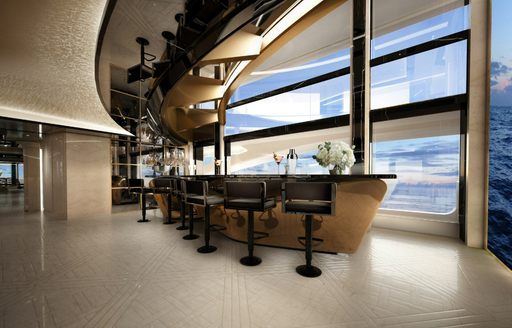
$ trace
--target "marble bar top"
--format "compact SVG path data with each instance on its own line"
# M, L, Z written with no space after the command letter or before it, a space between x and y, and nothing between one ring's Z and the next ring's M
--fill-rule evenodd
M363 179L395 179L398 177L394 174L364 174L342 175L309 175L305 174L295 175L286 175L269 174L265 175L193 175L171 176L168 177L187 177L201 179L216 179L220 178L229 179L245 179L243 178L252 179L295 179L299 180L320 181L331 181L335 182L356 180Z

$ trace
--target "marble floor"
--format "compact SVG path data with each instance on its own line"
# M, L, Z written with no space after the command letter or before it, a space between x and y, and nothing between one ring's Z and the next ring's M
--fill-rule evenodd
M202 244L200 240L188 241L182 239L183 232L175 230L175 225L162 225L162 219L157 211L148 212L152 222L143 224L137 223L138 211L116 211L112 215L68 221L51 220L40 214L24 214L17 196L0 195L0 327L233 327L333 327L512 327L512 273L484 250L467 248L458 240L372 228L356 255L314 254L314 263L323 269L323 275L312 280L295 274L294 267L303 263L303 254L297 251L258 247L255 253L264 259L259 267L243 267L237 260L246 253L246 246L214 234L212 243L218 246L218 251L211 254L198 254L195 249Z

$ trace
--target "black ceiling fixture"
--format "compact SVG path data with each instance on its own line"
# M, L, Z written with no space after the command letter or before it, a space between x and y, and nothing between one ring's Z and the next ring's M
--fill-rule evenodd
M153 63L153 77L157 78L164 73L167 68L174 62L176 55L176 49L184 50L176 45L176 35L169 31L163 31L161 34L166 41L165 60Z
M149 41L142 37L137 37L136 41L140 46L140 64L130 67L127 71L127 83L129 84L136 81L142 81L153 76L153 72L152 68L146 65L144 61L152 61L157 57L153 55L145 52L145 47L149 45ZM145 57L148 56L148 58Z

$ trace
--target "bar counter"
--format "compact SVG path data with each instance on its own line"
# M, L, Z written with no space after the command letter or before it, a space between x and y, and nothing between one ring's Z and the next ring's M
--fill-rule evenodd
M383 199L387 189L384 179L395 179L396 175L391 174L379 175L372 175L206 175L189 176L199 180L207 180L211 194L222 194L224 181L266 181L267 197L277 197L277 207L265 212L255 212L255 231L266 232L269 236L256 241L256 245L261 245L297 249L304 249L298 238L304 235L304 216L297 214L283 214L281 207L281 184L288 181L335 182L337 186L336 199L336 214L332 216L313 216L313 237L323 240L313 247L315 251L335 253L353 253L357 250L369 227ZM211 223L226 226L226 230L220 232L231 239L242 242L247 242L247 211L227 210L221 205L212 207L210 213ZM155 196L164 216L167 216L167 205L165 197ZM198 214L203 215L202 208L197 207ZM173 178L177 177L162 177L158 179Z

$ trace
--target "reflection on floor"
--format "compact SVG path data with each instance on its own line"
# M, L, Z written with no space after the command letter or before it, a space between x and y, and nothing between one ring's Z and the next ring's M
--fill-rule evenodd
M118 212L106 217L95 217L67 222L47 219L38 214L13 213L2 205L0 212L0 327L233 327L475 327L509 327L512 320L512 273L483 250L471 249L452 239L374 229L366 237L359 251L352 255L314 254L314 261L324 272L320 278L310 279L296 275L294 267L303 263L303 253L296 251L258 247L255 253L264 259L259 267L243 267L237 260L246 253L246 246L214 234L213 243L220 249L209 255L195 252L202 240L188 241L180 239L184 232L177 231L173 225L161 225L162 219L150 211L151 223L138 224L139 211Z

